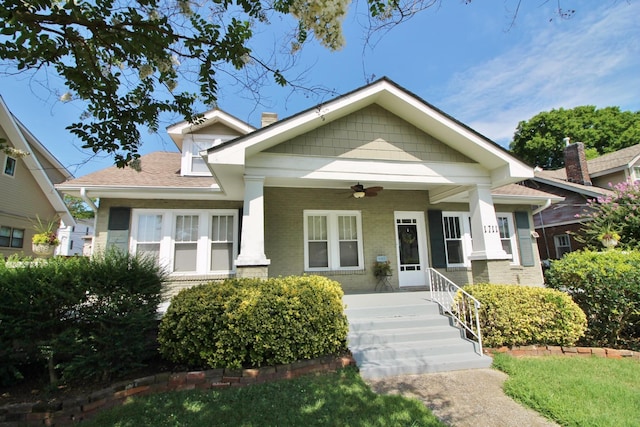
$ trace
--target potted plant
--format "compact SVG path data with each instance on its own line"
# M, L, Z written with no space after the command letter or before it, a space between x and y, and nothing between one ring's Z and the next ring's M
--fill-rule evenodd
M51 256L54 252L56 247L60 242L55 232L58 224L58 219L44 222L37 216L34 226L35 233L32 238L32 251L39 256Z
M374 275L377 277L391 276L391 271L392 273L390 262L388 261L377 261L374 265Z
M606 227L603 232L599 234L598 238L602 244L604 246L608 249L612 248L617 245L621 238L619 234L614 230L610 227Z

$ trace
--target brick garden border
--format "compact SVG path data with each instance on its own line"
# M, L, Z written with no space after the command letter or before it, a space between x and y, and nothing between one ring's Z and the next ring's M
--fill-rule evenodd
M95 415L100 411L120 405L128 398L134 396L143 396L162 392L198 389L202 390L233 387L239 387L284 379L293 379L307 374L323 372L333 372L356 363L350 355L343 356L327 356L315 359L300 361L285 365L270 366L252 369L215 369L202 371L180 372L175 373L167 372L141 378L116 383L107 388L93 392L86 396L25 403L11 404L0 406L0 427L35 426L61 426L77 424Z
M593 356L618 359L627 358L631 358L636 360L640 360L640 352L635 351L605 348L589 347L568 347L556 346L534 345L528 346L505 347L495 348L486 348L484 353L490 356L495 353L505 353L515 357L538 356L549 356L588 357Z

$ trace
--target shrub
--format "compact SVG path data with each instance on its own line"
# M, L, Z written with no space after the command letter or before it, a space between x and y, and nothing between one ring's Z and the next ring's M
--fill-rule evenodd
M546 274L546 279L550 287L567 291L587 315L588 325L584 342L589 345L622 348L640 349L640 251L634 250L625 251L617 250L609 250L597 252L587 250L568 253L560 260L554 261Z
M464 290L479 300L481 304L479 316L484 345L491 347L540 344L555 345L574 345L584 333L586 326L585 313L564 293L551 289L513 285L477 284L465 286Z
M118 252L110 252L90 259L81 257L16 262L12 268L0 261L0 382L6 383L20 379L22 367L35 362L47 364L50 382L56 382L61 371L65 380L105 378L137 367L154 348L155 338L150 332L157 326L156 313L160 299L163 274L154 262Z
M219 283L210 283L183 290L173 298L167 312L161 321L158 338L162 355L172 361L200 367L235 368L290 363L297 360L313 358L328 354L335 354L345 349L348 326L343 310L342 291L338 283L319 276L292 277L265 280L251 279L229 279Z

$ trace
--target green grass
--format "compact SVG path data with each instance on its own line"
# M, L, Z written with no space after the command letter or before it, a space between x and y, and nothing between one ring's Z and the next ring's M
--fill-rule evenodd
M494 357L494 366L508 374L509 378L504 385L505 393L525 405L564 426L616 427L633 426L640 426L640 361L625 359L551 357L539 358L516 358L499 354Z
M292 380L285 380L246 387L201 391L190 391L167 393L131 399L123 405L101 413L92 420L82 424L88 426L141 427L146 426L261 426L416 426L444 426L419 400L387 395L377 395L364 383L355 369L349 368L336 373L307 376Z

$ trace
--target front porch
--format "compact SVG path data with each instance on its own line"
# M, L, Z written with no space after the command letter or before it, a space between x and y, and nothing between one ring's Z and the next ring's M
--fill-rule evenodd
M346 307L345 312L349 322L348 346L364 378L372 379L405 374L415 374L490 367L492 359L479 351L479 344L467 339L463 330L457 326L454 318L442 314L442 308L434 301L440 298L429 291L420 290L410 291L403 290L395 292L365 293L351 293L342 297Z

